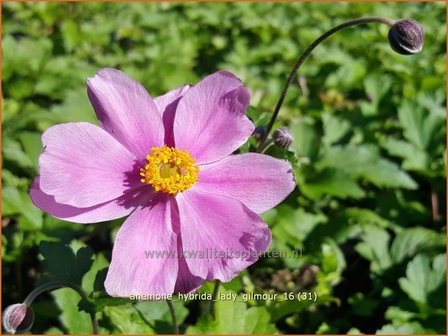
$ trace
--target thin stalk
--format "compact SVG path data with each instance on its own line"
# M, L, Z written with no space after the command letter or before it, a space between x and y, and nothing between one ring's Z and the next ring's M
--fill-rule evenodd
M179 328L177 322L176 313L173 305L171 301L172 300L166 300L167 303L169 308L172 319L172 322L175 335L176 334L180 334L179 332Z
M318 45L330 36L337 32L346 28L361 24L374 23L374 22L381 23L391 26L396 22L390 19L379 17L367 17L363 18L360 18L348 21L334 27L326 32L314 41L299 57L296 61L291 72L281 93L278 101L264 136L261 140L257 151L260 153L266 144L266 140L268 137L278 116L281 107L283 103L286 96L288 90L294 79L299 69L303 63L311 53L317 45Z
M216 314L215 309L215 303L217 299L219 292L220 286L220 282L219 280L215 280L215 285L214 290L212 296L212 300L210 308L210 313L214 319Z
M54 281L45 284L33 290L25 299L23 303L29 307L35 299L38 296L43 293L48 291L52 291L56 289L67 287L72 289L76 291L83 299L88 299L87 293L79 286L73 283L66 281ZM90 313L91 317L92 323L93 334L97 335L99 332L98 322L96 318L95 313Z

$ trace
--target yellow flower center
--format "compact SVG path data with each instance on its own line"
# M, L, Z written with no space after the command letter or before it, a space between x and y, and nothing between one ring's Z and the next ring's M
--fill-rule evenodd
M151 152L146 158L148 162L143 168L140 168L141 182L154 186L155 191L160 191L171 194L176 194L179 192L187 190L198 181L198 174L200 170L198 166L193 166L196 160L189 155L188 151L179 150L165 145L162 147L152 147Z

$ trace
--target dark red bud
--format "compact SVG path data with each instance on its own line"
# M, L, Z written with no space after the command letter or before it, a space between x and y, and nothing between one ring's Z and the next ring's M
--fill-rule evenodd
M265 136L267 131L266 127L263 125L261 125L256 127L253 133L253 137L254 135L255 139L260 140L264 139Z
M14 304L7 307L3 312L2 318L4 327L7 332L13 334L19 333L23 333L29 330L32 326L34 322L34 313L32 309L25 304L21 303L22 304Z
M278 146L282 148L288 148L292 143L294 139L290 129L287 127L280 127L273 133L273 137L274 143Z
M395 22L390 29L388 34L389 42L393 50L401 54L406 55L410 55L418 53L422 51L424 40L424 34L423 27L416 21L412 19L403 19Z

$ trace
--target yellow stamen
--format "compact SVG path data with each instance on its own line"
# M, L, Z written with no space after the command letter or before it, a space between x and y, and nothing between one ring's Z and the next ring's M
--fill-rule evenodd
M140 169L140 174L142 177L141 182L152 185L155 191L160 191L171 194L175 194L187 190L198 181L198 174L200 170L198 166L193 166L196 160L190 156L189 152L180 150L165 145L162 147L152 147L151 152L146 158L148 162L144 167Z

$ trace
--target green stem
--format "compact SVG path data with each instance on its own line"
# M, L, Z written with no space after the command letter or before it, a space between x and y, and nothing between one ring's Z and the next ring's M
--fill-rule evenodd
M261 140L257 151L261 152L266 145L266 141L269 135L278 116L281 107L283 103L286 96L287 92L295 77L300 67L317 45L318 45L330 36L337 32L346 28L361 24L374 23L374 22L381 23L391 26L393 25L395 21L390 19L379 17L367 17L363 18L360 18L348 21L334 27L326 32L314 41L300 56L296 61L290 74L282 91L264 136Z
M176 334L180 334L179 332L179 328L177 322L176 313L173 305L171 301L172 300L166 300L167 303L169 308L172 319L172 322L175 335Z
M215 285L214 290L212 296L212 300L210 308L210 313L214 319L216 314L215 309L215 303L217 299L219 292L221 282L219 280L215 280Z
M73 283L66 281L54 281L45 284L35 289L27 296L23 302L25 305L30 306L37 296L43 293L48 291L52 291L56 289L67 287L72 289L76 291L82 298L87 300L88 296L86 292L79 286ZM96 318L95 313L91 313L92 327L94 334L99 334L98 322Z

